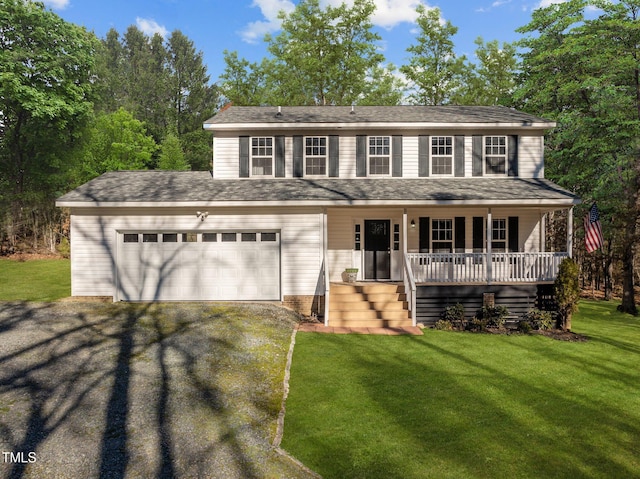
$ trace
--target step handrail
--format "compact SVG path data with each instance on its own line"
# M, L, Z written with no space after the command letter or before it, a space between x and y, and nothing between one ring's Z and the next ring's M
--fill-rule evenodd
M405 287L405 291L409 294L408 302L408 306L411 314L412 326L417 326L416 317L416 284L415 280L409 259L407 253L404 253L403 269L404 269L403 279Z

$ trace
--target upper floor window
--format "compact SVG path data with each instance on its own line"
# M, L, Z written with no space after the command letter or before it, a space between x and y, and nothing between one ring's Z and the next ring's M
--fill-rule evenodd
M373 137L369 137L369 156L368 160L369 166L369 175L389 175L390 173L391 154L390 137L388 136L377 136Z
M507 136L486 136L484 139L484 155L485 173L491 175L502 175L506 174L507 156Z
M311 176L314 175L327 175L327 137L305 137L305 175Z
M251 166L252 176L273 176L273 137L255 137L251 139Z
M453 136L431 136L431 155L432 175L453 175Z

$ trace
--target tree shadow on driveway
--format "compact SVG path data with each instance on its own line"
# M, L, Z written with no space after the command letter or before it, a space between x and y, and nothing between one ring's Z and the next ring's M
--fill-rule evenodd
M13 453L9 461L0 462L0 478L119 478L137 477L154 478L205 477L216 478L307 477L305 472L275 453L270 446L282 394L282 377L291 329L297 316L283 309L268 305L140 304L66 303L0 303L0 450Z

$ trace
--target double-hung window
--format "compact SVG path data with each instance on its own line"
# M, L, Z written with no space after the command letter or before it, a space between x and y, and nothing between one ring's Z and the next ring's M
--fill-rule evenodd
M305 175L310 176L325 176L327 173L327 137L305 137Z
M451 253L453 250L453 219L432 219L432 251L435 253Z
M453 136L431 136L431 155L432 175L436 175L451 176L453 173Z
M273 137L253 137L251 140L251 166L252 176L273 176Z
M489 175L502 175L506 174L507 156L507 136L486 136L484 139L484 153L485 173Z
M390 173L391 154L390 137L388 136L374 136L369 138L369 156L368 160L369 166L369 175L389 175Z
M498 253L507 251L507 219L492 219L492 251Z

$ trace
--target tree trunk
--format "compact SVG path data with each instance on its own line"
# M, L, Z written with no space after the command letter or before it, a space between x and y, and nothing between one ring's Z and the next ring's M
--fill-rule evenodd
M622 302L618 309L622 312L628 313L636 316L638 312L635 302L634 281L634 272L633 268L634 262L634 244L629 237L633 238L636 235L631 235L629 230L633 228L635 234L635 222L631 222L627 227L627 238L625 238L625 243L623 247L623 254L622 258L623 266L623 287Z

